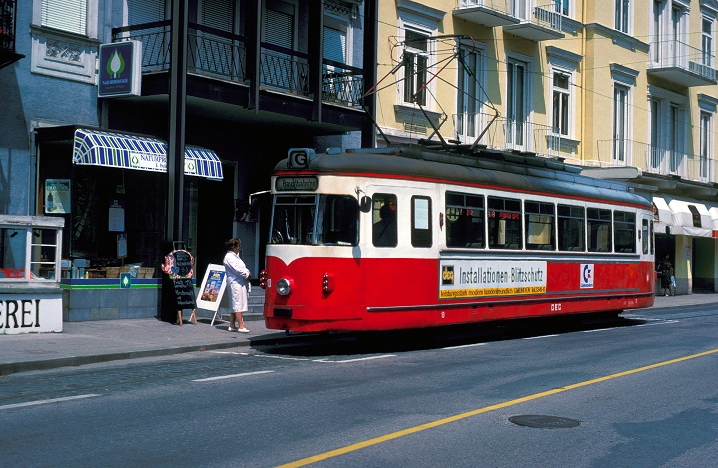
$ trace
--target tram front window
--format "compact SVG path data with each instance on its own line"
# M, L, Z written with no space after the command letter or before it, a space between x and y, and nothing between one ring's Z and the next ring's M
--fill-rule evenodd
M356 199L350 196L331 195L311 196L286 196L282 195L275 197L270 244L330 245L358 245L358 205Z

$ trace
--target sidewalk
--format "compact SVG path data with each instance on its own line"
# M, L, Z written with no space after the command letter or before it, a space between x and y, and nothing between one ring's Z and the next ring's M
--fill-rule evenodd
M198 311L198 326L190 323L187 311L183 327L153 319L113 320L63 323L63 333L0 335L0 376L21 372L118 360L167 355L198 351L246 346L269 339L282 339L286 337L284 332L266 329L262 315L247 316L244 323L251 333L244 334L227 332L227 322L217 322L210 327L212 315L204 316ZM718 306L718 293L697 293L672 297L656 296L654 307L637 311L644 315L656 310L679 307L683 308L714 303Z

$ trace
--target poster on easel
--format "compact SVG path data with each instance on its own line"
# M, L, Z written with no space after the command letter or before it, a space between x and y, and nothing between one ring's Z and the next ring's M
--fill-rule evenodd
M217 312L226 287L226 273L224 265L214 264L209 264L200 287L197 301L197 307L203 309Z

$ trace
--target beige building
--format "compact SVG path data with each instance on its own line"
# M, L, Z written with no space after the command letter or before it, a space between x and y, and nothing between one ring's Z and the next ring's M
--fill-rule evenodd
M655 204L656 259L663 259L667 253L675 267L678 294L700 290L718 290L718 250L715 239L718 227L718 165L715 161L718 92L715 56L718 0L379 0L378 55L377 84L373 90L376 101L377 145L416 143L425 138L447 146L462 145L527 152L583 166L586 175L624 180Z

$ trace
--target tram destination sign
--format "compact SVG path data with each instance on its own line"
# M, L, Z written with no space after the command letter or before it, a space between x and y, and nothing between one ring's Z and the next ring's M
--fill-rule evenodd
M485 297L495 297L540 294L545 294L547 281L547 263L543 261L500 261L442 260L440 264L439 299L461 299Z
M318 181L317 177L278 177L276 180L275 187L277 191L316 191L318 187Z

